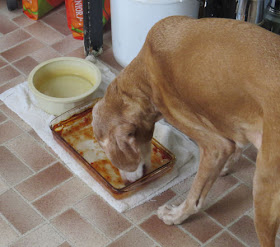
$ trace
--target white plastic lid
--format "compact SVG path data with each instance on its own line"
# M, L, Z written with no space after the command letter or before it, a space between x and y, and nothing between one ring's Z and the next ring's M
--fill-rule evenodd
M131 0L129 1L139 2L147 4L167 4L180 3L188 1L195 1L200 2L200 0Z

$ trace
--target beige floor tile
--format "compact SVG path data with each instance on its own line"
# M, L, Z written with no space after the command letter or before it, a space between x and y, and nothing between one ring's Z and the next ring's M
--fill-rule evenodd
M0 10L6 9L7 7L6 2L4 1L0 1Z
M54 150L50 147L40 138L36 132L33 129L28 132L36 141L37 139L37 142L41 143L41 144L44 148L46 150L54 157L57 159L60 159L58 155L54 152Z
M9 33L18 28L18 26L7 18L5 15L1 14L0 15L0 19L2 24L0 26L0 33L5 34Z
M104 33L103 38L103 44L108 45L106 46L112 47L112 35L111 31L108 31Z
M39 63L58 57L62 57L61 56L57 51L52 48L48 46L47 46L43 48L38 50L38 51L32 53L31 56L34 59Z
M134 228L128 232L118 239L116 240L107 247L145 247L150 247L154 246L154 242L148 237L146 236L144 232L143 232L137 228Z
M185 233L180 229L173 225L171 226L166 225L155 215L154 215L140 225L143 230L147 233L160 244L164 247L176 246L177 247L185 247L187 242L188 246L188 247L199 246L199 244L188 235Z
M72 177L72 173L68 170L60 163L56 163L50 167L40 172L21 183L15 187L27 200L32 201L39 197L63 182Z
M98 228L107 236L111 238L114 238L121 233L126 230L131 226L131 223L129 222L120 214L107 203L99 196L94 194L85 199L75 206L76 211L85 218L86 218L94 225Z
M16 45L21 42L25 41L25 40L30 38L31 37L28 33L21 29L18 29L4 36L0 39L0 52L2 52Z
M65 55L81 47L83 47L83 41L81 40L76 40L71 36L73 35L68 35L62 40L52 45L52 49L53 48L61 54Z
M183 223L182 226L185 229L198 239L200 241L203 243L207 242L207 241L222 230L222 228L213 221L210 217L205 214L201 212L192 216Z
M258 241L257 236L255 229L253 220L248 216L243 216L240 220L230 227L229 230L232 232L239 238L247 244L251 246L255 246L256 247L260 246Z
M56 231L55 231L53 227L48 224L47 224L40 227L39 228L23 237L12 245L10 246L13 247L26 247L30 246L47 247L56 247L65 241L64 240Z
M84 49L84 47L81 47L75 50L70 52L71 53L66 54L66 56L75 57L82 58L84 59L86 57Z
M0 173L3 178L4 178L8 185L12 186L18 183L32 174L32 171L26 166L5 147L4 146L0 146L0 155L1 159L0 166Z
M71 32L68 27L67 20L65 13L62 15L58 13L55 13L51 15L47 15L42 18L41 21L44 22L49 25L53 28L61 33L66 36L71 35ZM65 9L62 11L66 12Z
M9 187L1 177L0 178L0 195L5 192L5 191L9 189Z
M10 21L11 20L14 18L23 14L22 11L22 9L18 9L11 11L9 11L7 7L3 9L2 8L1 13L2 13L8 17Z
M0 196L0 211L8 220L19 232L23 234L29 231L40 224L44 222L43 218L32 208L18 195L14 192L14 191L10 190Z
M225 226L229 224L234 220L241 216L253 206L252 194L252 190L250 189L246 186L242 184L235 189L220 200L212 206L206 210L207 214L214 218L223 225Z
M31 53L36 51L44 47L44 44L36 39L34 38L32 38L28 40L5 51L1 53L2 56L10 62L12 62L19 59L31 54Z
M0 247L4 247L7 246L16 240L19 236L17 232L8 224L6 223L4 219L0 216Z
M7 145L11 151L12 150L16 153L17 153L20 158L25 161L27 165L29 165L33 170L38 171L49 165L55 161L55 158L51 155L35 141L32 137L27 134L24 134L14 139L7 144Z
M253 219L251 217L247 216L243 216L243 217L228 229L236 236L244 242L250 246L259 247L260 245L257 236L255 228ZM280 247L280 240L278 237L276 240L276 247ZM280 228L278 232L280 233Z
M204 205L205 205L206 208L210 203L213 203L213 201L216 201L218 197L225 193L234 186L238 183L238 180L232 176L230 175L227 176L222 177L218 177L208 194Z
M62 185L35 202L33 204L45 217L49 218L68 208L79 201L91 192L90 188L78 178L73 178L73 179Z
M226 232L225 232L205 246L208 247L245 247L245 245L244 245L239 241ZM251 247L253 247L252 245Z
M169 190L167 190L160 195L151 199L151 200L145 203L126 212L124 214L134 222L138 222L149 215L157 210L159 206L163 205L165 203L170 200L176 195L173 191Z
M1 68L7 65L7 63L4 59L0 57L0 68ZM0 42L1 42L1 41L0 40Z
M257 157L258 152L256 148L252 145L250 145L243 153L243 154L253 161L255 162Z
M9 65L6 66L1 68L0 71L0 85L3 85L5 82L15 78L16 77L20 75L20 73L15 69L11 66Z
M71 245L67 242L65 242L60 245L57 247L71 247Z
M13 63L14 66L18 69L24 74L28 76L31 71L32 71L34 67L38 65L38 62L29 56L27 56Z
M41 21L38 21L26 27L25 28L26 31L34 36L34 37L42 42L48 44L46 45L51 45L63 39L65 37L62 34L52 29Z
M194 180L195 175L192 176L188 178L187 178L180 183L179 183L176 185L172 187L172 190L178 194L180 195L181 194L185 193L189 191Z
M1 111L0 113L0 124L6 120L7 120L7 118ZM0 107L1 107L1 106L0 105Z
M67 239L77 247L101 247L108 243L108 239L94 228L80 216L77 212L71 209L58 216L51 221L52 223L65 237Z
M21 27L23 27L33 24L35 21L27 17L27 16L23 14L19 16L18 16L14 18L13 17L13 22L14 22Z
M26 81L27 77L26 79L26 76L22 75L20 75L11 80L7 83L1 86L0 84L0 93L2 93L11 88L25 81Z
M5 105L4 104L0 106L0 110L4 112L8 117L12 119L14 123L22 129L26 131L30 131L28 130L32 129L30 125L29 125L20 118L16 113L11 110ZM9 82L8 84L10 84Z
M114 57L112 48L111 48L109 49L108 49L102 53L99 57L99 59L108 64L119 71L120 71L124 68L122 66L118 64Z
M251 187L253 187L253 178L255 170L255 164L246 158L245 157L241 157L240 159L235 165L232 170L232 174L237 177L241 180L247 185Z
M218 177L213 186L210 190L208 194L204 203L204 207L205 207L214 201L228 190L238 183L237 179L229 175L222 177ZM191 177L186 179L182 182L171 188L178 194L182 194L188 192L190 189L194 180L194 176Z

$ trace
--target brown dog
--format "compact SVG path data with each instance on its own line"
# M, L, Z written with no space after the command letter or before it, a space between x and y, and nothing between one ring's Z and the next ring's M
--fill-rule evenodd
M261 246L266 247L274 246L276 232L280 221L280 54L280 37L257 26L240 21L221 19L203 19L197 20L184 17L169 17L159 22L152 28L140 53L119 75L108 88L105 97L93 108L93 126L96 137L114 165L122 170L122 176L129 180L135 180L143 175L144 165L149 166L149 149L155 122L163 117L170 123L197 142L200 149L200 166L187 199L177 207L163 206L158 209L158 216L167 224L179 224L200 209L208 192L219 174L227 172L227 166L237 158L242 147L251 141L259 151L254 179L254 190L255 224Z

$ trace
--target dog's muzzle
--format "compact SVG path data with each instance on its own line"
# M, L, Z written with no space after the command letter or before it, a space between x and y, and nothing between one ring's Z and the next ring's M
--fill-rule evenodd
M124 182L127 183L127 182L131 183L139 179L145 175L147 168L146 170L146 165L144 164L140 164L137 169L136 171L132 172L127 172L122 170L118 170L120 171L120 174Z

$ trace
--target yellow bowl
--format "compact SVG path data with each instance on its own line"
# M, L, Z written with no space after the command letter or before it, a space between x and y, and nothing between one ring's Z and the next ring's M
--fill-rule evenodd
M92 63L83 59L72 57L59 57L61 58L56 58L43 62L34 68L29 75L28 80L30 90L34 95L40 108L49 113L55 115L59 115L93 98L94 90L95 92L101 82L101 74L99 69Z

